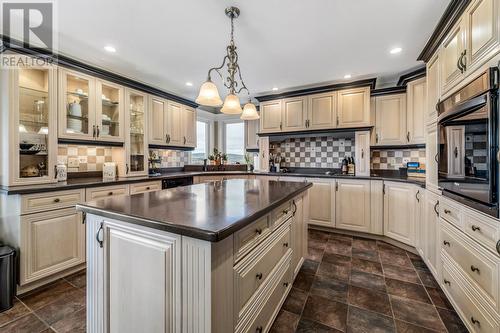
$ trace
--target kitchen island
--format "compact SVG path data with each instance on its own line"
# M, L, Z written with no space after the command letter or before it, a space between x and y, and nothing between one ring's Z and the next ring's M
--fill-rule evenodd
M86 213L87 244L87 331L95 332L267 332L289 291L301 265L307 248L308 193L311 183L264 180L247 180L236 179L219 182L211 182L167 190L110 198L78 205L77 209Z

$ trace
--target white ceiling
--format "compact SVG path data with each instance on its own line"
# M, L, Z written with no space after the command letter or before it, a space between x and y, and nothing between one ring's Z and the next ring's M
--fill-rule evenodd
M241 15L235 22L235 38L244 80L254 96L268 92L275 86L282 90L300 86L343 80L345 74L350 73L353 80L365 77L379 76L388 83L401 72L419 65L416 59L450 0L249 0L245 1L211 0L142 0L58 0L58 17L59 45L60 52L191 99L195 98L200 84L205 80L208 68L220 65L229 37L229 20L224 13L225 6L236 5L241 9ZM403 47L403 52L397 55L388 54L390 49L397 46ZM115 54L106 53L103 49L109 43L118 50ZM193 87L185 86L186 81L193 82Z

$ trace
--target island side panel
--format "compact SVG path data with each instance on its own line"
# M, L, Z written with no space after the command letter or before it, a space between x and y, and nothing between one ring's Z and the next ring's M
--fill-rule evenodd
M104 280L103 266L104 252L97 241L96 236L100 227L102 219L101 217L91 214L86 214L86 248L87 266L86 271L87 285L86 289L87 299L86 298L87 307L86 328L88 333L104 333L104 301L103 278Z

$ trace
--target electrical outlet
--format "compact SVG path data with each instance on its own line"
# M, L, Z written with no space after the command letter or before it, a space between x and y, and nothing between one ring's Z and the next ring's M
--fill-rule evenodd
M402 160L403 163L407 163L411 161L412 160L408 157L404 157Z
M78 158L72 157L74 158L68 158L68 168L78 168L79 166L79 162Z

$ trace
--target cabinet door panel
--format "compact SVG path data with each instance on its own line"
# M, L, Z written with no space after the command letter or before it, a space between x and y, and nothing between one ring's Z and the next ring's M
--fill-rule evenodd
M327 93L325 94L320 94L309 96L308 111L308 119L309 123L307 129L323 129L334 128L336 125L336 116L335 112L336 106L336 93Z
M464 161L465 157L465 126L459 126L448 126L446 129L447 139L447 146L453 152L450 154L448 154L448 177L464 177L465 173L465 165Z
M196 124L197 118L196 113L196 109L189 107L184 107L182 111L182 129L184 133L183 136L183 145L190 147L196 147L197 140L196 131Z
M391 182L384 183L385 188L384 203L384 235L385 235L408 245L414 246L415 240L415 186L407 184Z
M166 145L166 140L164 126L166 121L167 105L167 101L165 100L154 97L151 98L150 109L151 111L149 131L150 137L149 143L153 144Z
M259 138L257 134L259 132L260 124L259 120L248 120L250 121L245 121L245 135L246 139L245 141L246 149L259 149L258 144Z
M458 65L459 60L464 49L464 21L462 18L453 29L443 43L440 55L440 63L443 92L446 92L452 88L461 78L462 74Z
M427 126L426 143L426 188L434 192L438 191L438 162L436 161L438 152L437 122L435 122Z
M438 104L440 96L440 87L441 89L439 78L440 80L439 67L439 58L437 54L427 63L427 112L427 123L434 122L437 118L437 110L436 105Z
M424 212L424 218L420 223L422 229L420 233L422 239L421 243L424 256L424 259L434 276L438 276L438 263L440 262L439 251L439 216L436 212L436 208L438 203L438 196L431 192L427 191L425 195Z
M425 110L427 106L426 95L426 78L421 78L421 79L408 83L407 88L407 133L410 140L409 144L420 144L425 143Z
M309 180L313 183L313 187L309 191L309 195L310 209L309 207L310 216L309 220L311 224L323 225L333 227L335 223L334 219L335 215L334 208L335 204L334 182L326 180L314 180Z
M126 164L118 163L119 175L132 176L147 175L148 171L148 144L147 140L149 111L146 94L128 89L126 90L125 107L127 108L125 125L127 136L125 142ZM119 171L125 166L125 170Z
M305 120L307 113L307 102L306 98L292 98L283 100L283 116L282 131L292 131L301 130L305 129Z
M355 127L370 126L370 87L360 88L343 90L339 91L337 96L338 100L337 113L337 127L345 127L343 128Z
M363 131L361 132L355 132L355 150L356 168L355 172L357 176L370 176L370 131Z
M399 94L395 95L392 95L376 97L376 145L392 145L405 144L407 143L406 132L406 96L403 94Z
M175 103L169 101L168 103L167 120L165 128L166 128L166 135L168 136L167 140L167 144L173 146L182 146L183 144L182 116L182 105Z
M123 87L112 83L99 80L96 80L96 132L98 140L118 142L124 142L124 118L124 109L123 105L124 97L124 91Z
M335 196L336 202L335 213L336 211L335 223L337 228L345 229L364 232L370 232L370 180L348 180L340 179L336 181L336 192Z
M280 126L281 122L282 115L282 103L281 99L276 101L272 101L266 102L260 104L260 113L261 111L260 126L261 132L269 133L270 132L280 132L281 130Z

